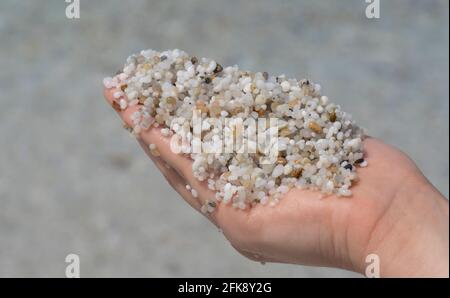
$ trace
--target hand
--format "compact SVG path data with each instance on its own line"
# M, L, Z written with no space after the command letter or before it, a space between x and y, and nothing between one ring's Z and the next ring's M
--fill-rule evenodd
M246 210L240 210L225 204L219 204L214 212L206 215L216 226L220 228L233 247L249 259L261 262L278 262L343 268L364 273L366 265L364 260L368 254L375 253L380 257L381 276L448 276L449 236L448 202L424 177L412 161L400 151L373 138L367 138L364 143L369 167L357 169L360 181L352 187L353 197L337 197L332 195L321 198L318 192L292 188L275 207L258 205ZM208 189L204 182L200 182L193 176L190 159L186 156L175 154L170 150L170 139L162 136L156 127L140 134L139 143L165 177L169 183L197 212L206 200L214 198L214 192ZM130 124L130 116L138 107L132 107L118 113L125 123ZM161 156L153 156L147 146L152 143L157 146ZM111 105L113 90L105 90L104 95ZM186 187L187 183L199 192L196 199Z

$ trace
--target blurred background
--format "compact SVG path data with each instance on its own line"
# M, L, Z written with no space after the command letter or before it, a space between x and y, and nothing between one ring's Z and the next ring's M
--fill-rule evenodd
M338 103L374 136L399 147L412 157L432 183L448 198L449 190L449 19L448 0L381 0L380 20L366 19L364 0L276 1L202 1L198 0L160 1L80 0L80 19L66 19L64 0L1 0L0 6L0 277L65 277L65 255L74 252L81 257L81 277L341 277L358 275L342 270L275 264L260 265L241 257L206 219L190 209L168 185L134 140L121 126L121 122L102 97L102 78L114 74L129 54L148 48L161 50L179 48L196 55L213 58L225 65L238 64L244 69L311 79L321 84L325 94Z

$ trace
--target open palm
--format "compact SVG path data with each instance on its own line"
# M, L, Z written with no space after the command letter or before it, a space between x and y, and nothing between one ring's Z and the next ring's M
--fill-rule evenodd
M360 180L352 187L353 197L338 197L331 195L322 197L319 192L292 188L275 207L259 205L245 210L236 209L229 204L219 204L214 212L205 214L216 226L220 228L233 247L245 256L253 260L263 262L278 262L338 267L361 271L365 256L380 245L382 239L386 237L393 217L392 205L401 204L398 194L404 192L405 185L412 183L420 186L428 184L413 162L402 152L373 138L367 138L364 143L365 152L369 167L357 169ZM158 128L153 128L141 133L139 141L143 149L154 162L170 184L194 209L199 210L205 201L214 199L214 192L208 189L205 183L197 180L192 173L191 160L186 156L175 154L170 150L170 139L162 136ZM118 113L124 122L130 124L130 115L137 109L136 105ZM161 156L155 156L150 153L148 144L155 144ZM112 105L114 90L105 90L104 95ZM187 183L199 192L195 198L186 187Z

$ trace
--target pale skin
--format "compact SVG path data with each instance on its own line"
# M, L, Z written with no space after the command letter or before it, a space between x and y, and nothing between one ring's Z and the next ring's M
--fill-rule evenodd
M359 180L352 188L353 194L350 198L331 195L322 198L318 192L294 188L289 191L275 207L258 205L242 211L226 204L219 204L214 212L206 215L224 234L233 247L244 256L257 262L275 262L343 268L364 274L367 266L366 257L370 254L378 254L380 262L380 273L382 277L449 277L449 201L443 197L423 175L412 160L401 151L374 138L367 138L363 143L369 167L357 169ZM214 199L214 192L208 189L205 183L194 178L191 166L192 161L185 155L174 154L170 148L170 139L162 136L157 127L141 133L139 143L170 184L190 206L199 211L204 201ZM118 111L119 115L125 123L130 124L130 116L138 107L131 107L123 111ZM103 91L107 101L112 105L114 89ZM161 156L154 157L148 148L151 143L157 146ZM187 183L198 191L198 197L194 198L186 188Z

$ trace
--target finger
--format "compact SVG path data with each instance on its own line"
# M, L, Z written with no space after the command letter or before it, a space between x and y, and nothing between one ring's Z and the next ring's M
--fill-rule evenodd
M192 161L188 156L174 153L171 149L170 142L170 137L165 137L161 135L159 126L158 128L153 127L140 133L140 137L147 145L154 144L159 152L161 158L177 171L180 175L184 177L188 184L195 189L202 204L206 203L206 201L214 201L215 193L208 189L206 182L199 181L194 175L192 171ZM137 106L129 107L125 110L121 110L115 109L124 122L129 126L132 126L131 114L139 109L138 105ZM114 93L119 90L112 88L114 89L105 89L104 94L108 102L114 107L116 100L114 97Z
M192 196L191 192L186 189L186 182L183 177L182 177L172 168L160 158L152 155L148 146L141 140L138 141L144 151L155 164L160 171L169 183L183 198L190 205L195 209L200 211L201 206L198 200Z
M148 130L142 131L140 135L143 147L147 154L152 155L147 145L151 144L155 144L160 154L160 158L169 164L190 186L196 190L198 194L197 198L198 204L191 203L195 209L199 210L198 203L201 206L208 202L215 201L215 192L209 189L206 182L197 180L192 171L192 161L188 156L179 154L173 153L170 147L170 138L162 136L159 128L152 127ZM209 217L215 222L223 222L226 226L226 222L233 221L233 218L242 218L242 214L247 212L233 208L229 205L221 204L217 204L216 211L207 215ZM134 106L122 111L116 109L119 115L127 125L131 126L131 122L130 115L139 108ZM113 95L116 89L105 89L104 93L105 97L111 105L114 101L114 97ZM189 194L190 192L186 189L184 184L184 189L178 188L183 194ZM190 197L182 195L185 199L193 196L191 192Z
M160 132L161 128L152 126L150 129L141 132L140 135L141 139L147 144L155 144L161 154L161 158L167 162L173 167L177 169L182 176L190 172L189 170L191 166L191 160L187 157L180 154L176 154L171 150L170 143L170 138L162 136ZM138 106L127 107L125 110L118 109L116 105L117 99L114 98L114 93L118 91L118 89L111 88L113 89L104 89L104 95L109 104L113 107L122 119L127 126L132 126L131 115L140 108Z
M180 155L173 153L170 149L169 141L167 137L163 137L159 132L159 129L152 128L151 130L142 135L142 143L145 147L146 143L146 139L150 141L157 146L160 157L172 167L178 173L182 176L189 186L197 192L196 200L199 202L200 206L212 203L215 204L215 208L213 212L204 214L213 222L225 230L225 234L229 233L229 227L232 222L234 226L242 226L251 209L242 210L232 207L231 204L224 204L216 201L216 192L208 188L206 181L199 181L194 175L192 168L192 160L188 157L184 155Z
M202 204L198 197L197 198L192 195L191 191L186 188L186 182L182 176L180 175L171 167L165 161L158 157L153 156L148 147L142 140L139 140L139 143L145 152L155 164L161 172L168 182L187 203L196 210L207 218L214 224L218 227L217 221L213 215L206 213L201 212L201 208Z
M130 127L134 126L132 125L131 115L135 112L139 110L139 106L138 105L134 106L130 106L123 110L120 109L118 101L119 99L114 98L114 94L120 90L115 88L107 89L105 87L104 92L104 96L107 101L113 108L118 114L126 125Z

